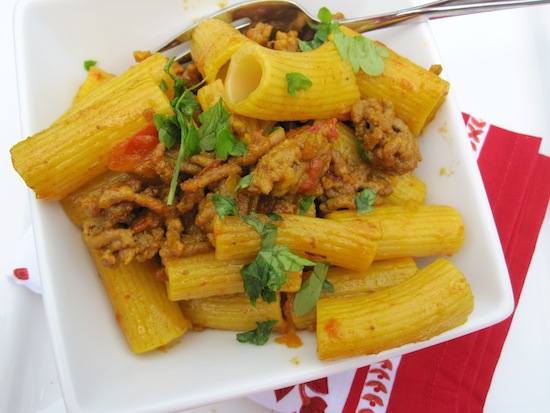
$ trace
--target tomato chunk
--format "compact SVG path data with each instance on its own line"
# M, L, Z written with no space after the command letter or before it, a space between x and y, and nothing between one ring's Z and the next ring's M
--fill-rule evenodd
M131 172L135 171L136 167L145 161L153 151L159 142L158 137L158 133L153 123L151 123L139 132L116 145L111 149L109 160L109 169L122 172Z

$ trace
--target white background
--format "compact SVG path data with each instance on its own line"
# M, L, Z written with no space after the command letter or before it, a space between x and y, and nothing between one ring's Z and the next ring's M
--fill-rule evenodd
M438 20L430 23L449 79L461 110L504 128L544 138L540 152L550 156L550 5L525 9ZM547 350L550 346L550 222L547 211L546 217L518 307L496 371L486 404L485 413L523 412L550 412L550 354ZM0 275L0 412L25 412L60 413L65 412L53 359L40 296L10 282ZM0 143L0 175L2 188L0 224L0 268L4 271L6 259L15 251L17 243L30 223L27 202L28 193L22 181L11 167L9 148L21 138L13 50L12 16L15 0L0 0ZM263 412L267 411L247 400L235 400L195 411L240 412ZM23 340L17 344L9 340L13 331L24 331ZM40 77L40 68L36 67L36 75Z

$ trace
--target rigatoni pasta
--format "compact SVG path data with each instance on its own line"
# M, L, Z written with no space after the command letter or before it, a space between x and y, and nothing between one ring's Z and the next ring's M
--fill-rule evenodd
M442 258L418 271L415 275L400 283L369 295L330 299L322 298L317 305L317 326L318 354L320 359L324 360L355 356L363 354L376 354L386 349L399 347L405 344L427 340L445 331L465 323L469 314L473 311L474 299L470 286L461 272L448 259Z
M167 344L180 337L186 332L190 324L184 316L178 304L168 299L165 287L155 277L159 267L154 261L138 262L133 261L127 265L122 265L114 269L106 268L101 262L101 258L91 249L91 255L103 284L112 304L116 319L124 334L132 353L143 353Z
M327 43L312 52L298 53L272 50L253 43L242 47L232 56L225 80L225 96L228 107L231 111L242 115L265 120L295 120L322 119L334 117L344 118L350 111L351 106L360 96L354 73L350 64L337 64L341 58L333 43ZM304 76L312 83L307 89L290 95L287 76Z

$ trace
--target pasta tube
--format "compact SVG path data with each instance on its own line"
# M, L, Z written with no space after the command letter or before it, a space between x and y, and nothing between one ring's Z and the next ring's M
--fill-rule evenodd
M405 344L424 341L460 325L466 322L474 307L474 298L470 287L464 276L448 259L440 258L401 283L368 295L319 300L317 304L317 352L321 360L333 359L378 353L387 349L399 347Z
M265 120L280 120L284 121L333 118L334 117L342 118L349 114L352 104L358 100L360 96L351 64L343 61L333 42L328 42L313 51L300 53L268 49L255 43L244 45L231 57L225 81L225 98L227 106L231 111L242 115ZM304 76L311 82L311 86L306 89L296 91L294 96L290 93L288 76Z
M435 73L420 66L401 55L388 48L379 42L374 42L388 49L389 56L385 58L384 71L380 76L370 76L359 70L356 77L362 99L375 97L381 100L388 100L393 102L396 113L409 127L413 134L418 135L433 118L448 94L450 86L448 82L440 77ZM345 27L340 27L347 35L360 36L361 34Z
M191 55L194 62L202 76L208 84L218 79L224 80L227 69L227 64L233 55L242 45L253 43L253 41L244 36L230 24L217 19L206 19L199 24L193 31L191 42Z
M286 323L283 317L280 302L280 293L276 293L276 301L271 303L267 303L260 299L252 306L246 294L236 294L181 301L180 304L183 312L196 329L209 328L238 331L248 331L256 328L258 323L273 320L279 320L273 329L281 333L286 331Z
M189 326L178 304L169 300L167 296L164 284L155 278L155 273L160 267L153 261L139 262L133 261L126 265L122 265L114 269L108 268L102 265L100 256L91 251L93 260L113 307L116 319L124 334L132 352L141 353L166 345L186 332Z
M365 214L357 216L354 211L337 211L327 214L326 218L340 220L363 220L380 222L382 229L375 260L382 260L403 257L422 257L438 255L451 255L458 251L464 242L464 223L458 212L450 206L438 205L417 205L409 204L405 206L380 206Z
M290 214L281 214L282 220L274 222L278 228L275 243L288 246L292 252L303 257L319 261L327 261L334 265L355 270L366 270L370 265L376 253L377 245L377 240L380 236L380 226L375 220L355 220L341 221ZM246 258L250 260L254 259L261 246L261 237L255 229L244 221L240 217L226 216L223 221L216 216L213 223L213 242L215 247L217 259L231 259Z
M119 76L114 78L115 82L101 81L97 82L88 76L83 85L85 89L81 99L76 99L71 107L54 122L60 122L68 118L78 112L94 106L104 101L109 98L111 94L125 87L129 87L129 83L134 79L145 75L149 75L157 86L164 80L169 87L173 86L173 81L169 75L165 72L165 66L169 60L160 53L155 53L146 59L131 67ZM173 95L173 89L170 89L165 92L171 100ZM92 83L87 85L85 83Z
M92 66L89 70L86 79L80 87L78 92L73 101L73 104L75 104L94 90L99 87L106 83L110 80L116 76L103 70L96 66Z
M426 184L420 179L412 173L406 173L408 174L390 176L390 181L392 189L392 193L385 197L380 197L383 203L386 203L394 205L406 205L410 203L421 205L425 203L427 192Z
M14 167L23 178L28 186L34 190L38 198L50 200L60 200L81 186L105 172L108 168L110 150L118 143L142 130L150 120L144 115L149 112L169 114L173 113L168 99L148 72L134 72L132 76L121 75L96 91L108 89L112 92L100 99L92 105L56 122L49 128L16 144L11 150L12 159Z
M243 265L250 262L245 259L231 259L217 260L214 251L183 258L171 259L162 259L168 279L167 283L168 297L172 300L186 300L205 297L238 293L244 293L243 283L240 271ZM298 291L301 285L301 273L297 272L287 272L288 281L281 287L281 291Z
M396 114L407 124L414 135L419 135L427 124L431 121L443 103L449 91L449 83L432 72L416 64L402 56L388 49L390 53L389 57L385 58L385 65L383 73L378 76L370 76L361 71L356 75L357 83L362 98L376 97L381 100L388 100L393 103Z
M323 291L320 298L333 298L360 295L374 292L400 283L415 274L417 270L416 262L410 258L404 258L374 262L367 271L354 271L338 267L330 267L327 272L326 279L334 288L334 292L329 292ZM287 318L291 319L294 326L298 329L314 330L316 321L316 310L314 309L303 315L298 316L293 310L291 303L287 309ZM293 302L294 294L287 294L289 301ZM306 278L308 274L304 274Z

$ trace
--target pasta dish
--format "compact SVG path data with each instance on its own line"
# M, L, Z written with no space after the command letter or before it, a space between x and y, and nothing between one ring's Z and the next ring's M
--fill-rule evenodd
M49 127L15 145L11 151L14 167L40 200L61 202L68 217L82 230L82 236L113 306L115 316L134 354L164 346L181 337L180 345L185 346L185 333L211 328L236 331L237 341L262 345L276 333L275 341L291 346L300 346L299 331L316 333L318 358L326 360L376 353L409 343L423 341L466 322L475 302L466 277L446 257L460 250L465 235L461 216L452 206L425 204L427 187L414 173L422 158L417 138L439 110L450 88L437 64L425 69L385 46L339 25L325 7L318 12L322 23L306 38L302 21L293 22L291 30L276 30L270 21L259 22L242 32L222 20L206 19L192 32L192 62L184 65L158 53L135 52L136 64L117 76L92 63L71 107ZM419 269L414 258L433 257L431 264Z

